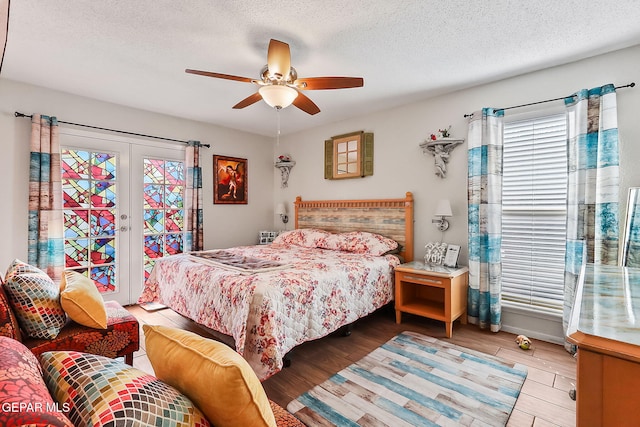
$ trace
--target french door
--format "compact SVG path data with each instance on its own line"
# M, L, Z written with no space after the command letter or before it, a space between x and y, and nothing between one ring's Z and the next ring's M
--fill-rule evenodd
M61 128L60 135L62 153L61 160L64 209L65 251L65 268L75 270L91 278L106 300L115 300L124 305L135 303L157 258L181 252L183 248L184 206L184 184L185 174L183 146L168 144L159 147L142 140Z

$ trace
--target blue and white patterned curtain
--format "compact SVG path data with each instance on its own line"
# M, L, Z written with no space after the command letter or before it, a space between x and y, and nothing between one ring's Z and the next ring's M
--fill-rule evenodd
M582 263L616 265L618 258L619 232L619 153L616 94L614 85L610 84L588 90L581 90L571 97L566 98L568 144L567 148L568 160L567 241L566 245L563 326L565 333L575 296L575 290Z
M497 333L501 327L501 298L502 276L501 255L502 197L503 141L503 110L495 110L491 108L486 108L474 113L469 124L468 141L468 213L469 247L469 283L467 313L469 322Z
M201 143L198 141L189 141L188 145L185 151L186 176L185 195L185 237L184 252L195 251L203 250L203 214L202 181L202 174L200 165L200 151Z
M59 136L57 118L34 114L32 118L30 145L29 203L28 236L28 263L41 269L56 281L60 280L64 266L63 211Z

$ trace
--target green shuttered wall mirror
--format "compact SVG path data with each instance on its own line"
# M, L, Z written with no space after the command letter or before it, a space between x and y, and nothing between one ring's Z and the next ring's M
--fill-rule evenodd
M366 176L373 175L373 133L368 133L360 131L356 132L335 136L330 139L325 141L325 170L324 175L325 179L338 179L362 177Z

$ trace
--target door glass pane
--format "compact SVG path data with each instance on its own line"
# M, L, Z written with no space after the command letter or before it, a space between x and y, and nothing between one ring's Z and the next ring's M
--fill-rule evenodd
M150 274L156 259L166 256L183 252L184 202L184 163L179 161L144 158L144 172L143 187L144 195L143 214L144 224L143 228L144 240L144 276L146 281Z
M116 290L116 211L117 207L116 174L117 156L111 153L68 149L63 149L61 159L65 238L65 268L77 271L90 277L102 293L112 292Z

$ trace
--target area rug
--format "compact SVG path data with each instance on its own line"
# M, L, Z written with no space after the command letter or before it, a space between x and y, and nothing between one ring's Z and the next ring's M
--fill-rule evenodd
M527 374L525 366L413 332L403 332L355 363L342 370L323 383L306 392L288 404L287 410L309 426L388 426L392 427L439 426L503 426L507 423Z

